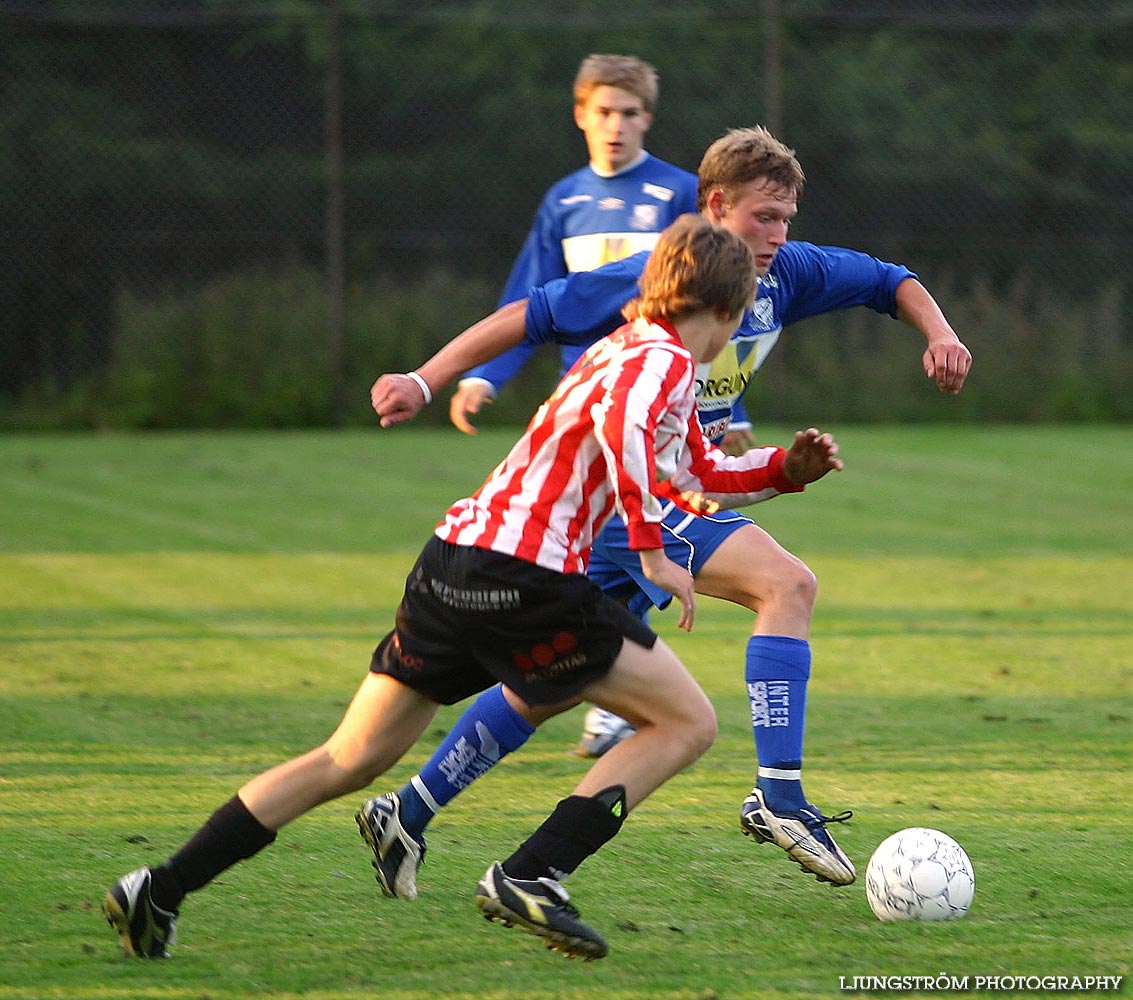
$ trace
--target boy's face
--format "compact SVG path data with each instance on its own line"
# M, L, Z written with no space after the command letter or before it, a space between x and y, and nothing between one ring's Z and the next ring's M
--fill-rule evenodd
M642 151L644 136L652 123L652 114L645 109L642 99L622 89L601 84L593 90L584 104L574 106L575 123L585 136L591 163L600 173L615 172L634 160Z
M705 203L712 221L742 238L755 257L757 273L761 276L767 273L780 249L787 240L790 222L798 212L797 197L792 190L777 186L764 179L758 179L741 186L730 200L722 189L716 188L710 191Z

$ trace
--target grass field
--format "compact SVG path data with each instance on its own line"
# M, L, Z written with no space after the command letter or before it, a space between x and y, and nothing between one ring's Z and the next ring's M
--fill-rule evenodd
M1096 976L1129 973L1133 929L1133 430L1126 428L849 428L838 430L847 470L752 512L820 575L808 728L807 790L825 810L855 809L838 838L862 871L873 847L891 831L916 824L942 828L964 844L977 872L976 900L966 919L942 924L880 924L869 911L861 884L835 890L806 878L776 849L739 836L738 807L753 778L753 750L741 669L750 615L704 598L692 636L674 633L669 614L655 620L715 701L722 734L709 754L636 810L620 836L569 881L584 918L608 937L610 957L591 965L564 961L526 935L481 920L469 899L487 862L506 855L571 787L585 764L568 754L582 716L573 712L554 721L434 822L416 903L381 899L351 817L358 801L333 802L286 828L275 846L186 901L171 962L126 961L97 907L107 884L134 866L160 862L252 773L320 742L337 722L395 608L411 560L446 504L476 485L512 439L509 431L464 438L452 432L6 436L0 448L0 1000L232 1000L258 997L529 1000L668 998L710 1000L835 996L857 976ZM430 739L377 785L397 787L428 755ZM433 737L457 716L442 709Z

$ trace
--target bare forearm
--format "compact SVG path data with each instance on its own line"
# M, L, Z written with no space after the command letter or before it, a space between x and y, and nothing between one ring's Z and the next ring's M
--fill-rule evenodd
M526 305L525 300L505 306L464 331L412 373L384 373L371 387L371 403L383 427L390 427L411 419L433 398L433 394L467 370L494 357L519 343L524 338Z
M898 317L905 323L920 331L927 341L923 357L923 364L926 375L935 382L942 392L955 395L963 387L972 363L971 354L955 332L932 295L915 278L907 278L898 286L896 294Z
M503 353L523 340L525 332L526 299L507 304L467 329L442 348L416 370L435 392L470 369Z
M944 340L960 341L937 302L924 286L916 278L907 278L897 287L896 298L899 320L921 332L929 344Z

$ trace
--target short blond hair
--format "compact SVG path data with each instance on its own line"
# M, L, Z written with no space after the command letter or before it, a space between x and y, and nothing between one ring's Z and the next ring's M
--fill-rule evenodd
M793 194L796 199L801 196L805 182L805 176L793 149L776 139L765 127L757 126L733 129L711 144L705 153L698 169L698 207L702 212L706 206L708 194L713 188L720 188L730 197L735 195L740 187L754 180L762 179Z
M728 317L737 315L751 304L755 296L757 277L753 255L742 239L699 215L690 213L681 216L662 232L646 264L639 282L640 294L625 306L624 315L630 319L640 317L671 320L702 310L711 310Z
M574 82L574 101L576 106L584 105L597 87L610 86L624 90L641 99L645 110L652 112L656 104L659 90L658 75L653 66L633 56L610 54L590 54L581 64Z

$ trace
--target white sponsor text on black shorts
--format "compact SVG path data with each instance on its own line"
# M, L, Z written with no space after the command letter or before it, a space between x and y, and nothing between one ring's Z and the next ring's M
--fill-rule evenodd
M583 575L559 573L508 555L474 547L453 545L434 536L426 545L408 577L393 629L372 654L371 671L390 675L441 704L454 704L501 681L531 705L553 704L576 696L588 685L608 672L626 639L651 649L657 634Z

